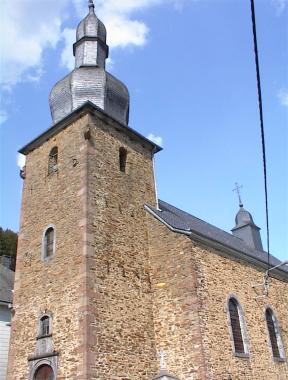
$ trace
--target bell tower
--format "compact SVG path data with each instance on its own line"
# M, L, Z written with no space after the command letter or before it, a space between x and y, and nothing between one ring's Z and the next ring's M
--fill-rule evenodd
M26 155L26 166L22 174L24 180L15 285L11 341L7 380L67 379L72 380L112 379L149 380L158 372L153 323L152 296L149 273L148 236L144 203L156 204L153 167L153 157L161 148L128 127L129 105L129 93L124 84L105 71L105 60L108 55L105 27L95 14L93 1L89 0L89 14L77 27L77 37L74 45L75 69L53 87L49 98L53 123L52 127L21 149L21 153Z

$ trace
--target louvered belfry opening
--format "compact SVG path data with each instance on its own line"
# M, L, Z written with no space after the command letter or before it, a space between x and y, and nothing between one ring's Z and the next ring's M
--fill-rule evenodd
M236 300L234 299L230 299L229 302L229 307L230 319L233 337L235 350L236 353L245 353L243 338L241 328L240 320L239 315L238 304Z
M271 309L267 309L266 312L266 320L269 334L271 346L273 354L273 357L277 358L281 358L280 352L277 339L276 331L276 327L273 319L273 315Z
M47 365L42 365L37 371L35 375L34 380L54 380L54 375L53 371L51 367Z

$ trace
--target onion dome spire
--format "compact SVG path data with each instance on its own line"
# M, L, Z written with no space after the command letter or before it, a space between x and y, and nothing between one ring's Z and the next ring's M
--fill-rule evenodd
M73 51L75 58L75 69L67 76L56 84L51 91L49 99L50 106L53 123L55 124L78 108L86 102L89 101L99 107L107 114L121 123L127 126L129 119L129 104L130 102L128 90L124 84L105 70L106 63L109 53L109 48L106 43L106 38L107 34L105 26L95 13L95 6L93 0L89 0L88 5L89 11L85 18L79 23L76 33L76 41L73 46Z

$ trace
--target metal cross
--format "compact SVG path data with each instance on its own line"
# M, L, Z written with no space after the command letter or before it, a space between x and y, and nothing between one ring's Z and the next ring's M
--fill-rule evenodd
M235 189L233 189L233 192L237 192L238 197L239 201L239 206L242 207L243 207L243 203L241 197L240 189L244 188L243 187L242 185L239 185L236 181L235 185Z
M158 354L158 355L160 359L160 370L166 370L166 361L167 355L163 349L161 348Z

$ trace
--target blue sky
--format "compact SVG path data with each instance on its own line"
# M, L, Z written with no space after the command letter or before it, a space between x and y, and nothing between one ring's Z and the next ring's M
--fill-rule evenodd
M249 0L106 0L96 2L96 12L107 26L110 51L108 70L128 85L131 97L130 126L144 135L157 137L164 149L156 158L159 197L227 231L233 227L238 205L236 196L232 191L236 181L243 185L242 195L245 207L252 213L254 220L262 229L263 242L266 247L264 190L260 134ZM48 101L49 92L55 82L63 77L73 66L72 44L75 37L75 28L87 11L87 0L1 0L1 46L1 95L0 118L1 150L0 165L0 226L18 231L22 183L19 174L17 150L50 126L51 119ZM288 259L288 51L288 0L255 0L263 93L264 117L266 132L268 172L271 252L281 259Z

